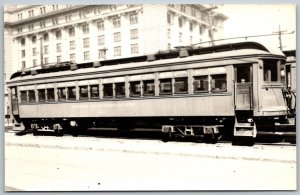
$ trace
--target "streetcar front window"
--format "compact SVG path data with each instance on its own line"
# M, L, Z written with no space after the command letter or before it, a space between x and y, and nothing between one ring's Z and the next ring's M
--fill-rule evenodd
M280 68L278 62L278 60L268 59L264 60L263 59L264 66L263 70L264 76L264 81L269 82L275 82L279 81L280 75Z

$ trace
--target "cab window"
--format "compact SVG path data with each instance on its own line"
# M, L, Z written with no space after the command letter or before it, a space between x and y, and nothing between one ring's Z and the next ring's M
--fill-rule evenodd
M275 60L270 59L262 61L265 63L263 65L264 69L263 67L264 75L264 81L269 82L279 81L278 80L278 74L279 76L278 67L278 60Z

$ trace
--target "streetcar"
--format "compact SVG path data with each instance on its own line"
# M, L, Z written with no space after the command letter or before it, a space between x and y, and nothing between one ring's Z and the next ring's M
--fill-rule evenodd
M39 131L52 131L60 135L69 132L76 136L79 130L84 130L93 127L115 127L120 131L128 131L137 128L161 128L163 142L178 137L192 137L206 142L215 143L223 137L231 139L234 144L242 140L253 143L260 132L275 133L274 128L282 134L296 134L296 132L286 132L286 128L281 129L274 127L286 124L291 109L287 106L286 97L289 92L281 81L280 68L285 62L286 58L283 53L255 42L241 42L207 47L183 47L167 51L161 51L154 54L128 58L99 61L79 64L68 62L47 65L40 69L25 70L14 73L8 83L11 106L15 129L31 129L34 134Z

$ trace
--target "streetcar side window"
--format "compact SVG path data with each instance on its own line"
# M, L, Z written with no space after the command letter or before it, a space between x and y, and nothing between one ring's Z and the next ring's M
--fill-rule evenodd
M95 98L99 98L99 85L91 85L90 88L90 98L93 98L91 99Z
M68 98L66 99L71 100L75 100L76 98L76 87L67 87L67 90Z
M35 91L33 90L28 90L29 103L30 102L35 102L36 98L35 97Z
M58 100L66 100L66 89L64 88L57 88Z
M172 79L161 79L160 82L160 94L172 94Z
M50 88L45 90L47 90L47 101L54 101L55 100L54 89L55 88Z
M175 94L186 93L188 92L188 81L187 77L183 78L175 78L174 88L174 92Z
M20 91L21 103L27 102L27 91Z
M193 85L194 87L194 91L195 93L208 92L208 76L196 76L195 78L194 76L194 81Z
M222 74L218 75L212 75L211 78L211 92L223 92L227 91L227 87L226 74Z
M103 84L103 97L106 98L113 97L113 84L111 83L109 84Z
M130 96L141 96L141 85L140 81L133 81L135 82L130 82Z
M46 101L46 94L45 89L38 89L38 100L41 102Z
M125 97L125 83L115 83L115 96L118 97Z
M82 99L87 99L88 97L88 86L79 86L79 98Z
M143 92L145 96L151 96L155 95L155 87L154 80L146 80L148 81L143 81L143 87L144 91Z

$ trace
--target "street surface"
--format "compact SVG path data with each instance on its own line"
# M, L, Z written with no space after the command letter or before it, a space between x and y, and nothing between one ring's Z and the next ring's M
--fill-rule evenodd
M26 191L87 191L152 190L296 190L296 146L282 144L276 145L256 145L252 147L242 146L233 146L229 143L210 144L187 142L169 142L165 143L158 140L93 137L80 136L74 137L67 135L63 137L49 136L34 136L30 134L22 136L17 136L13 133L5 132L5 186L7 191L15 190Z

